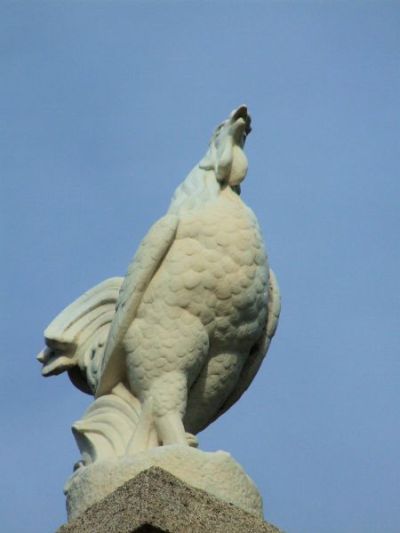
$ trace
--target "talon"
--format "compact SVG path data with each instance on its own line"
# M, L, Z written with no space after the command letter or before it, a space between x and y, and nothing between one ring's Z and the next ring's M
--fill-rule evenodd
M199 443L197 437L194 435L190 433L186 432L185 434L186 436L187 444L191 447L198 448Z

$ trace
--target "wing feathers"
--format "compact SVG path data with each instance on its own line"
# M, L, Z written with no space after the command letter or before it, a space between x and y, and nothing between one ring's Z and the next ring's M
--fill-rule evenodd
M117 303L116 310L111 327L105 350L104 364L101 374L101 378L96 397L108 392L123 378L124 366L124 359L121 350L121 344L125 335L135 316L141 300L147 287L169 249L174 239L178 224L178 217L171 215L166 215L153 225L142 242L131 263L121 289Z

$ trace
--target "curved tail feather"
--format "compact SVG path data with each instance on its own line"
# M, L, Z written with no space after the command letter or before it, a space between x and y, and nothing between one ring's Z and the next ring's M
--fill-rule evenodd
M131 394L123 384L119 383L110 393L98 398L89 406L82 419L73 424L72 429L75 439L81 452L83 465L86 466L92 462L113 457L121 457L126 454L129 442L136 428L141 410L141 406L139 400Z
M100 376L97 375L104 355L104 348L115 312L115 308L123 278L115 277L106 280L87 291L57 315L44 332L46 347L38 356L38 360L43 364L42 373L45 377L67 371L73 383L82 390L91 394L95 393Z

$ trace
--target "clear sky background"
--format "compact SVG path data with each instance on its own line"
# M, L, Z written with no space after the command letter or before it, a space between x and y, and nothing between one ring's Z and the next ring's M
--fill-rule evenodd
M253 131L248 140L249 174L242 187L243 198L257 213L281 288L283 304L279 330L260 373L241 401L199 437L202 450L228 450L254 479L264 498L266 519L290 533L396 533L400 532L399 323L399 278L400 2L120 2L1 2L0 6L1 250L1 371L0 505L1 529L6 533L51 533L66 520L63 485L79 455L69 427L80 417L91 399L73 388L66 376L43 379L35 356L43 345L42 332L53 316L84 291L107 277L124 274L131 258L150 225L165 212L173 191L204 153L213 128L238 104L247 103L253 117Z

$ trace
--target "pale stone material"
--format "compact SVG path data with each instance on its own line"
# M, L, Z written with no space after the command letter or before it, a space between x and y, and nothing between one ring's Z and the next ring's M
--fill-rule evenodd
M229 502L249 513L262 518L262 501L258 490L239 464L225 451L206 452L185 446L175 445L169 445L148 450L132 456L126 456L120 459L109 459L97 462L75 473L66 484L64 490L67 497L68 520L74 519L94 503L102 499L130 479L134 478L141 472L155 466L166 470L179 479L199 489L203 490L224 501Z
M204 491L187 484L159 467L151 467L124 484L103 499L95 503L75 519L58 529L57 533L183 533L281 533L278 529L255 515L251 514Z
M107 460L119 464L116 459L133 456L160 446L181 445L183 453L191 453L186 447L197 445L196 435L233 405L251 383L261 364L277 326L280 309L280 296L275 276L269 267L258 222L254 214L240 198L240 185L247 173L247 159L243 150L245 139L250 130L250 117L245 106L241 106L215 130L206 154L177 189L166 215L154 224L139 246L125 277L108 279L88 291L59 314L45 331L46 348L38 355L44 377L66 371L75 385L96 398L83 417L73 425L73 432L82 455L79 475L83 475L89 465Z
M46 347L36 358L43 364L42 375L46 377L68 371L70 379L80 390L94 395L98 385L98 372L101 368L104 351L104 346L115 311L117 301L123 278L115 277L104 281L85 293L61 312L52 322L44 332Z

